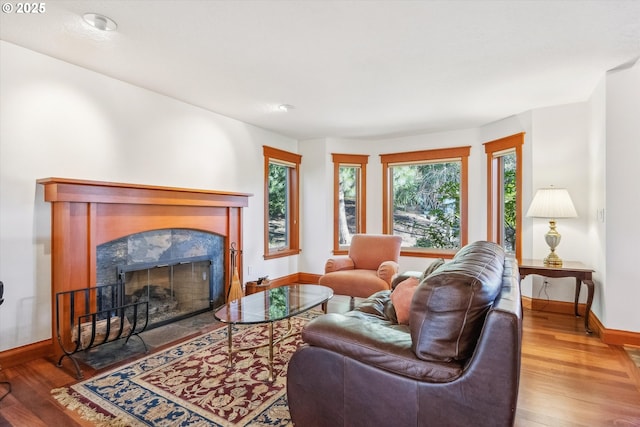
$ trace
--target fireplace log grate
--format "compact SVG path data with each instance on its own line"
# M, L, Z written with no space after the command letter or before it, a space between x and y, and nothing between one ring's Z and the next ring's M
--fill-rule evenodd
M146 354L148 350L146 344L140 335L147 327L149 322L149 306L147 301L128 303L125 298L123 284L112 284L61 292L56 293L56 323L57 339L63 353L58 360L57 366L61 368L64 357L68 357L74 365L78 379L83 379L83 373L74 355L81 351L86 351L107 343L122 339L125 345L133 335L142 341Z

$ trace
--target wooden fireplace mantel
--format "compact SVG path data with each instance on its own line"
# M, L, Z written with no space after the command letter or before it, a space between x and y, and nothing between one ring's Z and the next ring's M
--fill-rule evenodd
M105 203L152 204L190 206L207 206L244 207L248 206L248 198L253 194L194 189L119 183L59 178L43 178L36 182L45 186L45 201L52 202L82 202Z
M52 204L51 214L52 234L51 256L52 262L52 316L55 312L55 295L59 292L96 286L96 253L98 245L131 234L159 229L174 228L186 228L214 233L225 237L226 248L235 242L237 249L242 250L242 208L247 207L250 194L194 189L57 178L43 178L36 182L44 186L44 199ZM228 288L231 266L230 251L225 251L225 283ZM52 318L52 337L56 338L55 319ZM242 257L238 261L238 270L242 273Z

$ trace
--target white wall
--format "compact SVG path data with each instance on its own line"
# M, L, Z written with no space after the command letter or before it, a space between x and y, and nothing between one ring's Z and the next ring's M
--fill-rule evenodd
M563 218L557 220L557 230L563 237L556 251L559 257L565 260L581 261L589 267L591 254L588 236L590 215L589 204L589 181L588 120L588 110L586 102L537 109L533 112L532 131L532 153L531 166L533 193L538 188L551 186L567 188L578 214L578 218ZM545 299L547 295L551 300L573 301L575 280L571 278L559 279L548 279L549 287L542 288L542 280L534 277L533 297ZM549 229L548 219L533 219L532 236L533 258L542 259L550 252L543 237ZM528 208L531 198L523 200L525 212ZM586 300L586 288L582 291L581 300ZM537 281L540 287L535 286Z
M5 283L5 302L0 309L0 351L48 339L51 335L50 254L50 205L44 201L42 188L35 183L38 178L58 177L254 193L244 214L244 278L248 277L246 269L249 264L258 272L277 277L298 271L297 256L267 262L263 260L263 144L291 151L297 151L297 141L163 96L5 42L0 42L0 112L1 116L0 141L0 279Z
M604 75L588 101L589 113L588 125L589 179L590 198L587 213L590 217L588 233L588 240L590 248L589 264L595 271L593 276L595 287L593 304L592 309L603 324L607 324L606 320L607 316L605 308L606 268L607 264L606 255L606 228L605 224L606 216L605 208L606 202L605 194L606 176L606 78Z
M640 331L640 315L638 315L638 303L640 299L640 288L636 265L639 261L638 256L638 243L640 239L640 230L637 211L640 204L640 196L638 172L636 168L640 166L640 126L639 122L640 100L640 63L631 68L610 72L607 78L606 97L606 204L605 214L606 234L606 286L603 291L606 304L606 327L613 329Z
M324 264L327 258L331 256L333 244L333 166L331 154L327 152L327 139L315 139L299 142L299 153L303 156L301 168L300 196L301 222L300 227L302 249L299 266L301 272L314 272L319 274L323 272Z

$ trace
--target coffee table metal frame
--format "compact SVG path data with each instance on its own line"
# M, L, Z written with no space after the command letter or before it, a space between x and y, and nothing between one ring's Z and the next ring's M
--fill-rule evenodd
M272 382L274 377L273 372L273 359L274 345L292 334L293 330L290 318L327 302L333 296L333 292L330 288L319 285L285 285L251 294L230 302L215 311L213 316L218 320L228 325L228 367L233 367L233 352L249 350L268 346L269 372L268 381ZM268 343L247 347L233 349L233 325L242 324L263 324L268 322ZM274 322L287 319L287 331L274 340ZM286 295L285 301L286 305L278 310L271 310L275 296L282 297L282 293Z

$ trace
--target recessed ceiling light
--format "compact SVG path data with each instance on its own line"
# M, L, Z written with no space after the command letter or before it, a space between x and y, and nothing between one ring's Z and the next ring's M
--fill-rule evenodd
M87 13L83 15L83 19L90 25L102 31L113 31L117 29L117 24L111 19L103 15L98 14L94 13Z
M286 104L282 104L278 106L278 109L282 111L287 112L295 108L293 105Z

